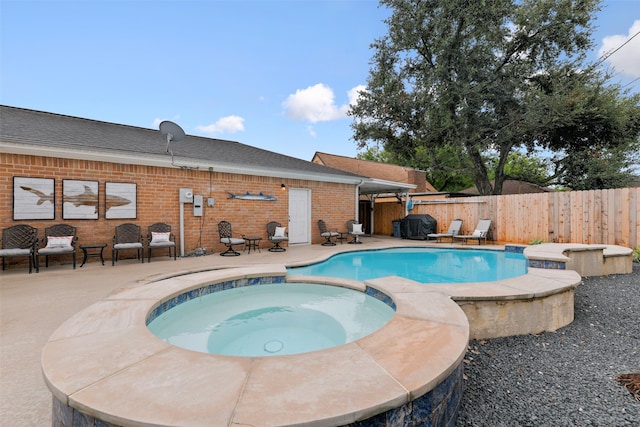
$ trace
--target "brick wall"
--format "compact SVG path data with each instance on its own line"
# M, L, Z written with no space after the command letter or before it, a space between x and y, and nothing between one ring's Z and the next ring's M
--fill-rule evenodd
M0 153L0 228L24 223L37 227L40 239L44 234L44 227L59 223L67 223L78 228L79 244L106 243L105 256L110 260L112 239L115 225L130 222L140 225L146 238L147 226L159 221L170 224L179 244L180 216L179 188L192 188L195 195L204 195L204 216L193 217L193 204L184 204L185 254L191 254L196 248L206 247L208 252L219 252L225 249L218 241L217 223L223 219L232 223L234 235L244 234L261 236L266 240L266 223L270 221L288 223L288 192L280 188L283 182L288 188L301 188L310 189L312 210L311 226L312 243L322 242L317 226L317 219L324 219L331 228L344 229L346 221L354 216L354 186L350 185L301 180L230 174L211 171L119 164L102 162ZM13 176L55 179L55 220L13 220ZM97 220L62 219L62 183L64 179L99 181L99 207ZM105 182L125 182L137 184L137 219L105 219ZM277 196L278 201L253 201L230 199L227 191L234 193L260 193ZM206 202L209 197L215 198L215 207L208 207ZM8 258L6 262L10 264L21 260Z

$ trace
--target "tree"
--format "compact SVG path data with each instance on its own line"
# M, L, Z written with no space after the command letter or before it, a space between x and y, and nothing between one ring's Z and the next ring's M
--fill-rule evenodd
M550 172L551 168L549 160L545 160L540 154L530 155L529 153L517 151L512 151L509 155L506 163L504 169L505 176L509 179L528 182L543 187L548 186L554 182ZM491 157L487 162L489 166L489 170L495 170L494 163L498 161L498 157Z
M431 176L470 176L481 194L500 194L507 175L505 169L509 155L515 149L534 151L540 148L571 151L585 143L585 139L571 139L567 129L583 129L588 140L594 130L582 115L566 109L571 103L579 110L587 109L589 97L575 97L575 93L587 93L603 86L596 68L584 66L585 53L591 48L592 14L599 9L599 0L514 1L510 0L382 0L380 4L393 10L387 21L388 34L371 44L374 51L367 87L349 113L353 118L354 139L362 149L372 142L378 143L404 162L428 171ZM601 141L606 146L623 146L639 134L629 124L617 122L607 137L615 137L615 141ZM488 153L495 153L495 162L487 163ZM634 114L638 115L638 103L636 99Z

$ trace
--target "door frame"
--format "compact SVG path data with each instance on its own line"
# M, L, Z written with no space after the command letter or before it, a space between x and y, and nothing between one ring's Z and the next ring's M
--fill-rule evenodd
M288 202L289 210L288 214L289 222L289 239L288 244L292 245L311 244L312 242L311 237L311 189L305 188L289 188L289 198ZM296 195L303 195L306 200L306 215L302 218L297 218L293 222L293 213L291 207L293 205L291 197ZM300 229L294 228L294 232L293 234L291 225L296 222L300 222ZM299 231L303 231L304 237L296 241L296 237Z

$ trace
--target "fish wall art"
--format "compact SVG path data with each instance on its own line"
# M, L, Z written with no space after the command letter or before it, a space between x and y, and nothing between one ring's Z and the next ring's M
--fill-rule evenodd
M50 219L55 219L55 180L51 178L14 177L13 208L13 220Z
M98 219L99 195L99 186L98 181L68 180L63 180L63 219Z

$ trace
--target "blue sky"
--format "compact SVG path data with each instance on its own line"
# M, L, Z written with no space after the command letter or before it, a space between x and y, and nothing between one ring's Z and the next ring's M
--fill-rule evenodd
M110 1L0 0L0 104L155 129L161 120L175 121L189 134L232 140L307 160L317 151L353 157L357 152L346 111L356 88L366 84L371 56L370 43L387 32L382 20L390 14L373 0L322 0L134 1L114 0ZM640 30L640 0L606 0L598 17L593 60L619 46ZM620 82L637 93L640 89L640 53L640 34L613 55L602 65L615 69Z

